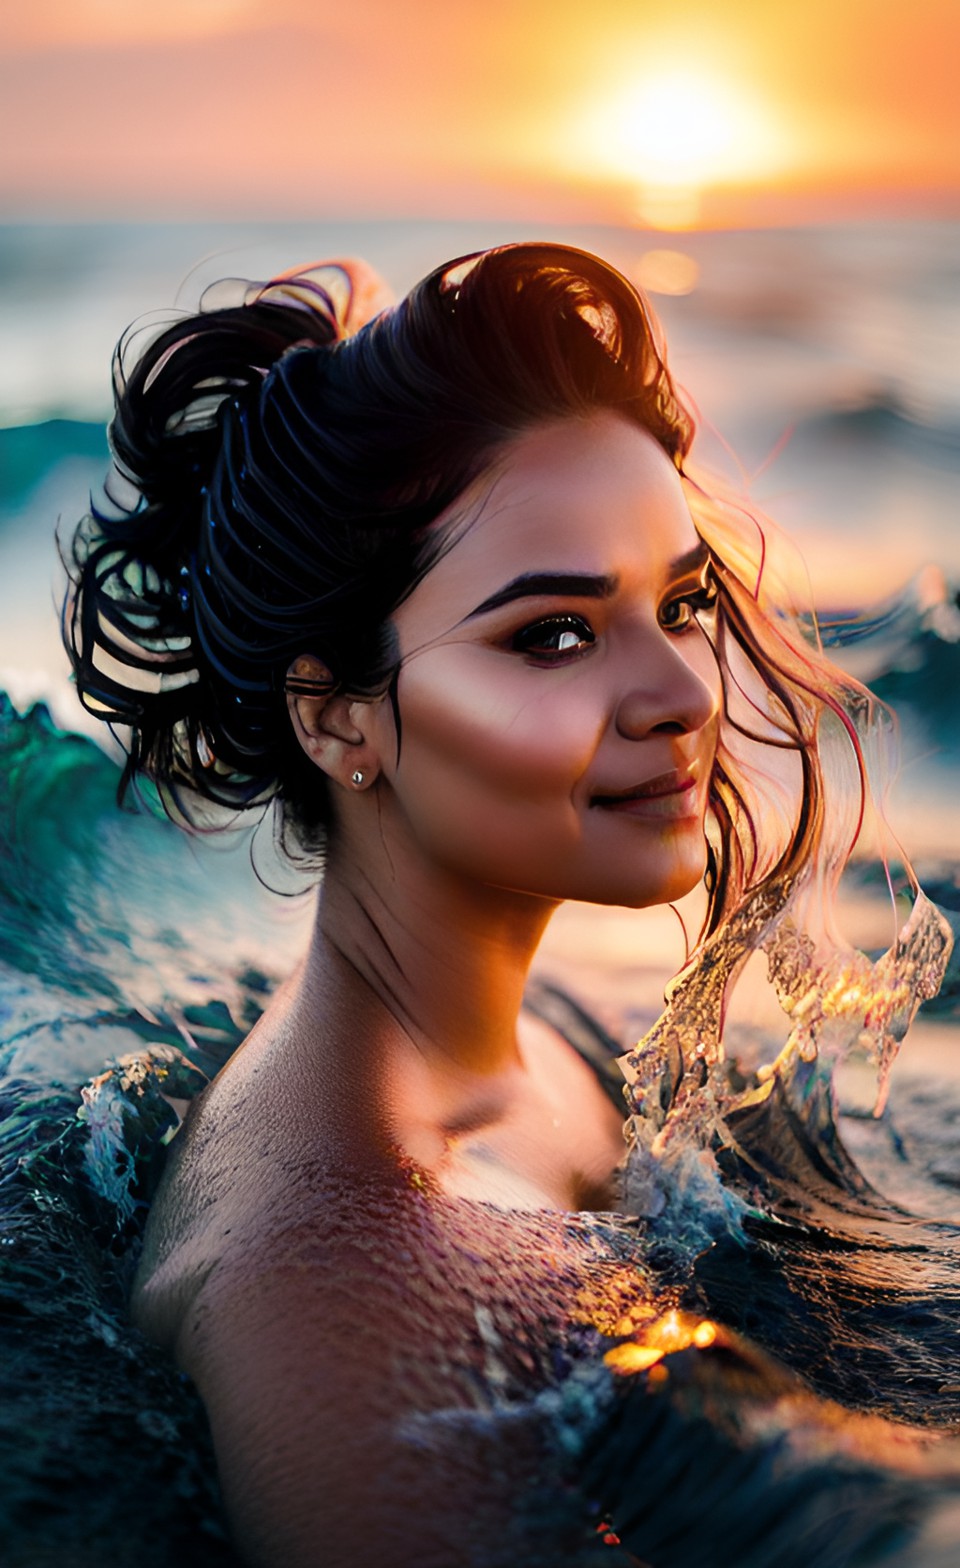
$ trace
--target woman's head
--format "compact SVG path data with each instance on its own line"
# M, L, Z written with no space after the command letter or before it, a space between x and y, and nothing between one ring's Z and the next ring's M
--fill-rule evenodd
M709 553L694 528L679 475L660 444L638 424L603 408L579 419L564 417L518 434L455 502L439 525L447 548L392 616L399 662L395 704L354 702L345 697L291 698L304 746L336 784L337 830L349 858L375 882L368 846L394 870L415 860L468 883L540 897L639 906L684 895L702 878L705 866L704 817L717 739L722 684L704 618L715 596Z
M433 273L402 302L350 337L342 335L343 308L329 270L253 291L247 303L186 319L159 335L129 370L118 356L118 402L110 437L120 471L135 484L136 506L114 518L97 515L80 532L77 548L80 593L72 606L71 639L83 700L134 726L134 765L231 806L278 791L308 835L316 828L317 785L290 739L283 694L286 671L295 654L316 653L340 689L370 695L388 686L396 661L389 616L427 567L438 545L430 526L513 435L544 421L612 405L651 430L678 461L688 445L691 424L676 400L643 306L625 279L596 259L562 247L508 247ZM165 689L151 693L144 684L161 673Z
M357 698L385 698L394 726L403 729L397 699L398 609L458 535L457 502L529 433L613 415L654 444L666 468L682 471L693 428L669 377L648 307L627 280L599 259L559 245L507 246L437 270L396 307L344 336L344 272L295 274L247 294L247 302L186 318L157 337L129 370L121 363L111 436L118 469L133 485L136 500L111 518L96 512L77 532L65 626L82 697L94 710L133 729L128 777L144 771L187 816L196 797L236 808L276 797L302 845L317 846L330 819L329 789L289 722L286 688L293 661L306 658L308 696L320 671L332 690ZM824 700L824 676L761 609L752 563L725 557L723 531L704 524L720 589L719 659L729 676L729 647L760 681L767 737L796 748L803 776L800 804L773 849L761 843L731 751L722 743L710 786L716 831L711 854L715 918L755 880L805 855L823 820L815 735Z

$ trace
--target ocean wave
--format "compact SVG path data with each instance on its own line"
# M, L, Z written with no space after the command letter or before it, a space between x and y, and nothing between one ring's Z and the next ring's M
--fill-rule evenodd
M106 1059L151 1040L183 1043L184 1038L236 1039L253 1023L278 975L290 966L305 937L308 910L302 904L290 908L259 885L250 867L250 834L241 832L224 846L182 833L146 795L136 810L117 807L118 763L90 739L59 727L44 702L20 712L5 694L0 697L0 948L0 1055L8 1071L34 1072L72 1083L99 1069Z
M793 440L799 446L841 445L853 460L857 452L882 448L887 452L905 452L918 461L954 470L960 466L960 426L949 421L948 415L954 411L911 408L893 388L879 391L859 401L839 406L827 406L797 423Z
M937 565L925 566L901 589L866 609L840 605L823 611L817 619L819 633L827 652L898 712L911 734L911 748L919 752L922 742L926 757L953 765L960 757L960 594Z
M960 1293L960 1228L911 1214L896 1196L907 1148L921 1183L960 1165L960 1101L939 1084L934 1102L897 1087L878 1126L888 1145L867 1179L848 1149L836 1113L829 1052L789 1055L767 1074L676 1060L675 1042L655 1026L643 1071L655 1090L660 1143L636 1144L625 1190L647 1194L623 1216L571 1216L591 1235L594 1254L620 1258L637 1285L652 1280L666 1311L648 1321L637 1354L649 1369L663 1361L661 1381L609 1374L610 1328L584 1339L575 1376L523 1403L476 1413L495 1439L501 1425L542 1418L553 1432L563 1405L565 1442L578 1444L578 1479L614 1515L625 1546L691 1568L710 1562L712 1515L691 1515L678 1479L691 1465L708 1467L736 1561L763 1567L776 1540L779 1561L836 1565L879 1562L939 1505L935 1471L900 1472L896 1440L872 1453L858 1450L855 1423L865 1411L937 1433L960 1421L960 1387L953 1374ZM273 944L268 962L251 963L257 924L247 919L251 871L230 860L182 834L147 802L135 813L116 808L117 763L88 739L60 729L42 703L20 713L6 698L0 701L0 829L5 870L0 886L0 1059L10 1075L0 1094L0 1145L7 1160L7 1210L29 1321L46 1327L16 1354L51 1379L81 1301L58 1421L71 1432L88 1403L122 1398L123 1422L144 1475L164 1470L167 1445L176 1447L177 1484L217 1527L209 1457L195 1457L196 1402L153 1352L142 1352L123 1310L135 1250L120 1247L158 1174L155 1126L171 1129L169 1072L204 1080L229 1056L259 1014L277 973L290 966L289 941ZM942 922L918 905L917 964L942 956L947 938ZM31 1506L49 1494L48 1472L25 1467L17 1496ZM672 992L674 1020L701 1016L680 983ZM937 1125L936 1160L926 1159L917 1131L924 1119ZM722 986L722 964L705 964L699 977L708 988ZM98 1496L120 1497L91 1455ZM96 1527L107 1540L119 1530L108 1504ZM895 1558L900 1565L950 1561L932 1552ZM914 960L904 932L893 965ZM106 1362L102 1386L89 1390L90 1369ZM453 1410L439 1438L470 1418ZM138 1383L128 1370L138 1356L146 1370ZM15 1407L31 1420L29 1390ZM880 959L870 973L897 980ZM692 1337L705 1320L713 1338ZM15 1456L13 1428L3 1438Z
M105 422L87 422L56 417L36 423L0 427L0 505L6 511L19 505L53 468L66 460L77 458L98 466L101 471L105 471L108 459Z

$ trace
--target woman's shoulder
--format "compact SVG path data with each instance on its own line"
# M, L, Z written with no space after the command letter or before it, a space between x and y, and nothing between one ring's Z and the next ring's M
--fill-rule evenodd
M195 1325L214 1300L220 1322L251 1289L296 1294L296 1274L310 1277L313 1294L326 1288L333 1274L322 1262L341 1254L349 1242L364 1248L368 1232L382 1232L388 1214L394 1230L406 1223L396 1189L404 1187L404 1174L385 1149L363 1149L358 1134L370 1119L343 1114L344 1087L325 1096L299 1076L280 1032L269 1025L256 1028L213 1081L194 1099L168 1153L164 1174L153 1200L130 1304L137 1325L189 1369L199 1343ZM296 1270L284 1267L293 1256L300 1260Z
M212 1301L220 1318L253 1289L293 1299L305 1279L314 1301L337 1289L346 1274L353 1280L354 1297L379 1290L384 1282L380 1262L386 1253L417 1256L426 1245L454 1271L467 1210L429 1195L430 1176L385 1141L373 1117L347 1114L348 1087L325 1084L324 1094L305 1089L280 1031L269 1025L256 1029L214 1081L196 1098L170 1149L166 1170L152 1207L131 1305L140 1328L189 1367L202 1348L194 1325ZM598 1116L608 1094L622 1106L622 1078L615 1061L621 1047L582 1007L556 988L538 984L526 1000L538 1026L567 1044L545 1055L550 1075L573 1076L573 1098L598 1097ZM494 1213L488 1215L491 1256L496 1256L506 1230L512 1234L525 1223L521 1214ZM424 1230L420 1201L426 1201L431 1223ZM363 1129L373 1137L366 1148L359 1141Z
M506 1537L514 1498L490 1468L490 1439L475 1424L478 1411L535 1390L555 1367L566 1346L571 1302L596 1263L596 1240L576 1237L576 1217L549 1211L512 1211L446 1197L413 1162L395 1161L393 1178L326 1171L312 1189L292 1187L285 1202L263 1200L257 1225L219 1243L216 1264L208 1241L176 1260L177 1282L193 1291L189 1306L181 1295L177 1358L196 1383L212 1423L227 1508L251 1563L313 1564L320 1541L330 1562L445 1564L458 1558L465 1512L490 1523L493 1541ZM516 1463L533 1463L529 1435L521 1422ZM377 1514L369 1516L369 1474L377 1474ZM431 1536L422 1539L412 1524L422 1511Z
M257 1254L259 1232L267 1233L277 1175L271 1149L270 1129L278 1115L272 1094L258 1092L242 1047L226 1069L196 1097L169 1148L164 1173L152 1203L131 1300L133 1316L141 1330L181 1359L180 1340L191 1309L209 1278L230 1263L231 1254L240 1247L249 1259Z

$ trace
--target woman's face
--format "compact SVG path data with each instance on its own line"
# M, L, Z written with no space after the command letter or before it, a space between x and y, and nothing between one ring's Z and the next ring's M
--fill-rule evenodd
M397 691L402 730L398 757L390 703L383 701L370 716L380 733L383 805L403 833L438 867L496 887L543 896L641 907L681 896L699 881L706 865L703 822L708 781L715 750L721 689L716 659L697 617L712 599L706 551L695 532L675 467L649 433L609 412L535 428L517 438L452 510L453 544L394 616L402 658Z

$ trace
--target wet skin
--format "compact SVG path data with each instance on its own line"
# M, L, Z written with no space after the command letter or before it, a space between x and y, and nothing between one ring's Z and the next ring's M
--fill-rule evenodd
M699 616L709 609L707 567L673 465L647 433L608 413L537 428L518 438L444 520L451 547L394 616L403 661L397 686L403 734L398 737L390 701L292 699L290 713L303 747L332 783L336 824L311 949L249 1039L191 1112L153 1211L134 1304L139 1321L196 1379L211 1416L229 1511L250 1564L454 1563L465 1511L500 1531L507 1500L485 1471L430 1476L419 1496L396 1430L409 1411L473 1404L477 1317L497 1272L472 1278L460 1237L464 1202L483 1205L490 1256L525 1258L497 1309L503 1334L549 1292L561 1240L540 1258L519 1238L533 1218L604 1206L607 1178L622 1148L620 1118L581 1059L547 1027L519 1015L526 974L547 920L563 898L641 906L682 896L703 875L705 791L716 742L721 680ZM415 1294L425 1268L457 1285L429 1328ZM427 1507L441 1543L433 1558L414 1525ZM370 1473L378 1475L377 1508L370 1507Z

